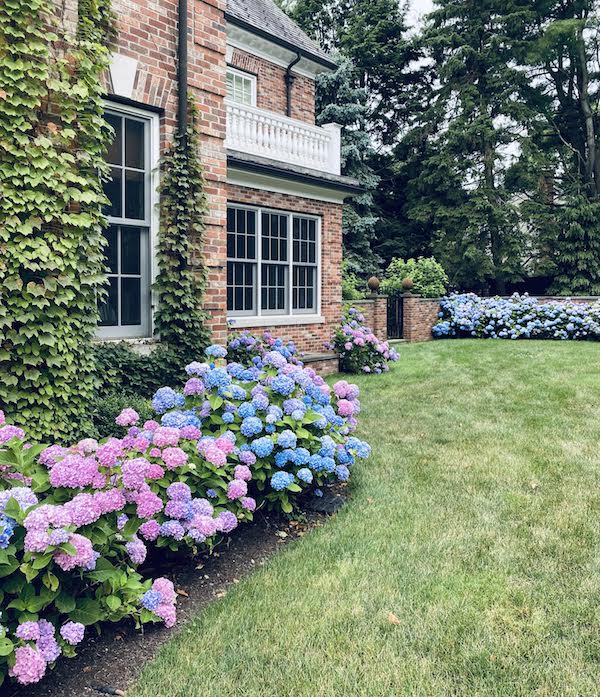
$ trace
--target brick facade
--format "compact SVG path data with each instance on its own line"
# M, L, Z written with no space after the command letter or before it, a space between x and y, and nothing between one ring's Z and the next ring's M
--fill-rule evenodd
M226 0L190 0L188 22L188 88L200 113L200 155L204 167L209 210L203 248L196 244L192 261L208 266L208 279L205 307L211 316L210 324L215 342L223 342L227 335L226 278L226 211L228 196L233 201L258 204L319 215L323 220L322 293L322 309L326 324L275 327L273 331L294 339L304 351L322 351L323 341L330 338L332 324L339 319L341 296L341 205L250 189L227 188L226 119L227 22L225 18ZM178 0L113 0L117 31L113 53L138 61L133 86L127 103L160 112L160 152L169 145L177 124L177 72ZM280 114L286 113L285 68L235 48L232 53L232 65L257 74L257 107ZM292 118L314 124L314 80L296 74L292 90ZM55 0L55 5L64 25L75 28L76 18L76 0ZM105 85L109 101L115 90L107 73Z
M257 107L286 116L287 94L285 82L285 68L236 48L233 52L231 66L257 76ZM292 69L293 81L291 92L291 118L311 124L315 124L315 95L314 80L304 76L294 74Z
M341 289L342 231L342 204L318 201L290 195L277 193L228 184L227 189L228 202L259 206L314 215L321 217L321 315L326 319L324 323L248 328L252 331L260 332L267 330L287 339L292 339L303 352L324 352L323 343L331 339L334 328L339 322L342 308Z

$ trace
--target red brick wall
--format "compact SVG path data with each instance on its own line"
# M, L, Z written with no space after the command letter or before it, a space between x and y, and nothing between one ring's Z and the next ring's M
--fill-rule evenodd
M321 216L321 314L325 319L325 323L254 328L249 330L257 332L268 330L274 334L294 341L303 352L324 352L323 343L331 339L334 328L339 322L342 308L341 291L342 225L342 205L338 204L311 200L300 197L264 191L233 185L227 185L228 202L257 205Z
M236 68L257 75L257 107L263 109L280 114L286 115L287 102L285 80L285 68L238 49L234 49L231 65ZM313 124L315 123L315 101L314 80L301 75L296 75L292 72L294 78L291 95L291 118Z
M227 164L224 143L226 132L226 24L224 16L226 0L190 0L189 11L188 71L189 89L200 112L200 154L204 167L209 210L203 249L198 244L192 256L199 267L203 259L208 268L208 281L205 306L212 317L210 324L215 342L224 342L227 334L226 287L226 246ZM117 33L113 51L138 60L138 68L131 99L135 102L161 109L160 126L161 152L169 145L177 122L177 46L178 0L113 0ZM322 306L327 325L304 325L278 328L273 330L295 339L303 350L322 351L322 342L331 337L331 327L340 314L341 205L322 203L300 198L251 190L233 189L234 200L255 203L321 215L323 219L323 255ZM234 51L234 65L258 74L258 107L285 114L284 68L240 51ZM293 118L314 124L314 81L297 75L293 88ZM53 0L63 23L74 30L76 18L75 0ZM112 89L108 74L105 81L109 99Z
M374 334L381 340L387 340L387 296L379 295L367 299L351 301L348 304L357 309L365 316L365 325L372 329Z
M407 342L427 341L433 338L431 331L433 326L438 319L439 305L439 298L423 298L413 295L405 295L403 299L403 337Z

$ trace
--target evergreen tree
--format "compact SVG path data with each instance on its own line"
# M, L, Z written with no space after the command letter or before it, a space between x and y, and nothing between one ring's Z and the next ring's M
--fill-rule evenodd
M376 273L379 259L372 249L378 217L374 197L380 179L373 167L381 165L378 151L393 144L404 122L406 111L405 91L412 78L409 65L417 56L413 43L406 39L406 11L394 0L331 0L317 3L312 0L298 0L288 9L295 20L325 49L340 56L340 67L335 74L320 76L317 82L317 110L320 124L334 121L343 125L342 144L343 173L358 179L365 191L349 200L344 208L344 252L350 268L364 275Z
M364 190L349 200L343 210L343 230L344 256L350 270L366 276L377 272L378 260L371 247L377 217L374 213L374 204L373 197L379 181L370 164L373 154L373 146L365 127L365 120L368 112L366 104L366 90L357 86L355 72L350 62L340 56L338 69L333 73L319 75L317 82L317 99L316 106L319 123L337 123L343 126L341 154L343 173L358 180Z
M529 183L529 200L523 211L531 228L537 231L537 259L554 279L549 292L564 294L600 294L600 147L598 105L600 99L599 24L599 3L595 0L572 0L568 2L549 0L526 3L522 0L520 14L512 29L515 58L525 65L530 86L526 98L535 115L528 126L528 139L519 164L519 176Z
M410 214L418 219L428 214L434 227L434 252L446 268L453 282L461 287L505 293L506 281L517 279L522 271L523 240L518 225L518 212L505 185L505 174L511 158L511 149L518 143L527 108L519 98L525 77L513 63L510 47L505 35L505 25L510 21L512 8L502 0L436 0L436 9L429 15L421 40L428 55L433 76L428 108L424 112L418 130L427 143L422 169L413 185L419 194Z

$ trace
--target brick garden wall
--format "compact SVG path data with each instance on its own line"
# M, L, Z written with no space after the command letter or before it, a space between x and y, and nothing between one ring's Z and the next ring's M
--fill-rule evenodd
M335 327L339 322L342 308L341 289L342 231L341 223L342 209L341 204L318 201L290 195L265 191L229 184L227 190L229 202L261 206L310 214L320 216L322 221L321 230L321 315L326 319L324 323L252 328L249 330L259 332L268 330L279 336L292 340L298 344L302 351L321 353L325 350L322 343L331 339Z
M387 296L381 295L376 296L361 300L356 300L349 303L349 304L359 310L365 317L365 325L371 328L376 336L382 340L387 340Z
M438 318L440 298L424 298L414 295L405 295L403 313L403 338L409 342L426 341L433 339L431 331ZM600 296L579 296L575 297L555 296L535 296L540 303L561 302L569 301L578 304L594 303L600 300Z
M257 107L286 116L287 96L285 81L285 68L236 48L233 52L231 66L257 76ZM314 80L304 76L294 74L292 69L293 81L291 92L291 118L312 124L315 124L315 97Z
M404 295L403 300L403 338L409 342L427 341L433 339L431 330L438 318L440 298L423 298L413 295Z

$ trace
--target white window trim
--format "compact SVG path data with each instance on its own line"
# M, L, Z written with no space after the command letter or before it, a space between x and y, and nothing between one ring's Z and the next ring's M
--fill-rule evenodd
M227 64L226 72L234 74L249 80L251 84L251 102L250 106L257 107L257 77L255 74L244 71ZM238 102L227 96L226 101L233 104L241 104L245 106L249 106L242 103Z
M321 313L322 285L322 220L321 216L295 211L239 204L232 201L227 203L227 208L233 208L254 211L256 215L256 259L248 262L256 264L256 280L255 297L256 313L228 311L228 323L233 327L252 327L293 325L322 323L325 321ZM288 288L288 314L275 314L262 311L261 304L262 223L262 212L288 216L288 275L289 279ZM293 291L293 216L316 220L316 312L293 311L292 307Z
M148 172L148 195L146 205L145 220L140 225L149 227L149 281L151 289L149 303L149 334L145 336L134 333L127 327L97 327L97 338L103 340L126 339L147 339L153 337L155 328L154 317L158 299L156 292L152 288L158 273L157 258L158 233L159 227L158 190L160 175L159 167L160 157L160 119L157 113L132 106L105 100L104 105L106 111L126 116L132 116L144 119L148 122L148 138L147 153L149 165ZM128 222L114 224L132 224Z

